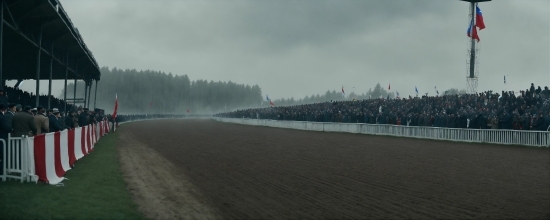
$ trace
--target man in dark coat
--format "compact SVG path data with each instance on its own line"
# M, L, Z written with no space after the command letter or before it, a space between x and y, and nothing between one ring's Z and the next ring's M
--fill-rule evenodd
M3 105L5 104L0 104L0 138L5 141L6 146L8 143L8 136L12 129L12 128L11 124L8 124L6 118L4 115L6 111L6 106ZM0 144L0 175L3 175L4 172L3 167L3 158L4 144Z
M65 125L68 129L75 128L74 122L73 117L74 119L74 113L75 115L74 111L70 111L65 118Z
M7 97L5 96L3 87L0 87L0 104L3 104L5 108L9 105Z
M36 135L37 131L34 118L31 112L31 107L29 106L25 106L23 111L19 112L16 113L13 118L13 136L16 137L20 137L24 135L31 136Z
M78 120L79 126L83 127L84 126L88 125L88 120L89 122L88 117L89 117L88 114L88 109L86 108L85 107L79 116Z
M503 115L502 115L500 120L501 126L500 128L503 129L513 129L512 124L512 117L506 112L508 111L503 111Z
M16 104L12 103L10 103L6 112L4 115L6 120L6 122L12 129L11 128L10 133L13 131L13 118L15 114L16 110Z
M58 119L60 115L60 113L58 109L56 108L54 108L51 115L48 116L49 120L49 126L50 132L55 132L63 130L63 128L59 123Z
M12 126L11 121L12 120L8 121L5 115L6 113L6 106L5 106L2 104L0 104L0 138L5 140L7 145L8 134L12 131ZM9 124L7 123L10 122Z

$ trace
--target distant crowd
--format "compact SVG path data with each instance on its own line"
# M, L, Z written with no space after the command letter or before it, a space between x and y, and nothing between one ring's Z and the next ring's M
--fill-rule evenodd
M400 99L376 99L329 102L302 105L247 109L213 115L219 117L264 119L323 122L357 123L378 124L385 124L409 126L422 126L456 128L533 130L546 131L550 126L550 91L548 86L542 87L532 84L529 88L518 93L504 91L500 94L489 91L473 94L412 97Z

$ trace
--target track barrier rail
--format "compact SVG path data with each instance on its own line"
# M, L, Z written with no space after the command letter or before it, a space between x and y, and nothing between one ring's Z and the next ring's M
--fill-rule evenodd
M32 137L25 136L21 137L12 137L9 135L7 141L0 139L0 146L2 154L2 158L0 178L3 182L12 179L22 182L35 182L42 181L54 185L60 184L65 178L63 177L66 172L71 169L77 160L92 152L95 144L100 138L108 133L110 129L109 122L107 120L73 129L43 134Z
M427 139L479 143L485 143L511 145L518 145L538 147L550 147L550 131L544 131L505 130L501 129L474 129L452 128L412 126L404 126L380 124L339 123L299 121L288 121L241 118L227 118L215 117L214 119L219 121L240 124L294 129L303 130L333 132L340 132L376 135L384 135L400 137L407 137Z

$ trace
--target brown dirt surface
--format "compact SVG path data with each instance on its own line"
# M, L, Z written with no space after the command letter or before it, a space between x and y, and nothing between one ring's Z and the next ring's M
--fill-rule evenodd
M121 133L120 151L129 184L142 208L151 213L164 209L173 210L182 209L191 210L187 216L174 211L168 216L152 213L152 218L217 217L232 219L294 219L303 218L342 219L401 219L405 218L420 219L550 219L550 149L482 144L474 144L355 134L306 131L222 123L206 119L202 120L163 120L136 122L123 125L117 132Z
M205 203L201 195L194 190L195 188L181 175L177 175L178 171L176 167L170 161L166 160L152 148L139 141L139 139L131 132L120 129L119 134L118 150L124 178L128 184L128 188L131 193L141 212L143 212L147 218L154 219L219 219L220 217L217 212L209 208Z

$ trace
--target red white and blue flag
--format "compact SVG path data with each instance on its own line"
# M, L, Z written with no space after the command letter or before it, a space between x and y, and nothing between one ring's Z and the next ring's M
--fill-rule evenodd
M268 96L267 94L266 97L267 101L269 101L269 103L272 107L273 106L275 105Z
M343 86L342 87L342 91L341 89L343 96L345 96L345 94Z
M477 40L478 43L480 40L480 39L477 33L477 29L473 24L473 18L471 22L471 23L467 31L467 36Z
M485 25L483 19L482 13L479 7L477 5L476 8L476 25L479 29L480 30L484 29L485 27Z

